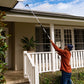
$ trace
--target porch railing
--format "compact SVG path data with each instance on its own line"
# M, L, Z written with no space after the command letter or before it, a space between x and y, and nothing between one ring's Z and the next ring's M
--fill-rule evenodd
M60 70L60 64L61 66L60 62L61 58L57 53L49 52L41 52L27 53L25 50L24 55L24 75L26 78L27 76L30 82L30 84L39 84L39 73L47 72L51 72ZM71 52L72 56L71 54L71 59L70 63L72 68L79 68L84 67L84 51L82 50L75 50Z

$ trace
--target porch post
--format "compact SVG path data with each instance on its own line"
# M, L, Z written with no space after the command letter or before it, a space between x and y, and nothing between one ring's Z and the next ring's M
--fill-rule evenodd
M75 47L73 46L75 45L74 41L75 43L74 38L74 29L71 29L72 33L72 40L73 50L75 50Z
M52 41L55 42L54 35L54 24L50 24L50 36ZM53 58L52 57L53 66L52 64L53 68L53 71L55 71L55 50L51 44L51 50Z
M54 37L54 24L50 24L50 36L52 41L55 42ZM55 50L51 44L51 52L55 52Z
M64 49L64 44L65 46L64 42L65 44L64 39L64 29L62 27L61 32L61 48Z

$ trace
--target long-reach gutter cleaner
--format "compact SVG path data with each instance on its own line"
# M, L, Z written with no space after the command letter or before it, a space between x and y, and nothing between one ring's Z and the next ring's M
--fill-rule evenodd
M25 7L29 7L30 10L33 15L36 19L39 24L47 36L50 41L50 37L45 29L41 23L38 18L35 14L31 9L29 5L27 4L26 3ZM19 1L25 1L23 0L16 0Z

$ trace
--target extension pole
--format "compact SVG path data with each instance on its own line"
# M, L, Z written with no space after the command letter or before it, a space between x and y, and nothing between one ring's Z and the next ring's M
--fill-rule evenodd
M31 11L33 15L36 19L37 21L40 25L43 30L47 36L50 41L50 36L48 34L45 29L40 22L38 18L35 14L31 9L27 3L25 6L26 7L27 5L27 8L28 6Z

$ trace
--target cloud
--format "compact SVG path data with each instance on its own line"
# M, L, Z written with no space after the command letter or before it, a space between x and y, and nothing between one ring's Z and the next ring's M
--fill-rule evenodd
M14 7L17 9L24 9L25 7L25 5L21 2L20 2Z
M52 4L48 2L40 3L39 2L34 4L30 4L30 8L33 10L42 11L50 12L63 13L74 15L79 16L84 16L84 1L82 0L74 0L71 2L65 3L61 2L56 4L57 3ZM23 6L25 5L21 3L16 7L19 8L17 7L22 8L27 9Z
M51 1L56 1L54 0L48 0Z
M74 4L76 3L79 2L79 0L75 0L70 3Z
M55 7L60 10L64 10L69 8L71 6L69 4L61 3L60 3L56 5L55 3Z
M37 6L33 7L30 7L34 10L37 10L37 8L40 12L40 10L43 11L50 11L50 9L51 9L53 5L48 3L43 3L45 4L41 4Z

